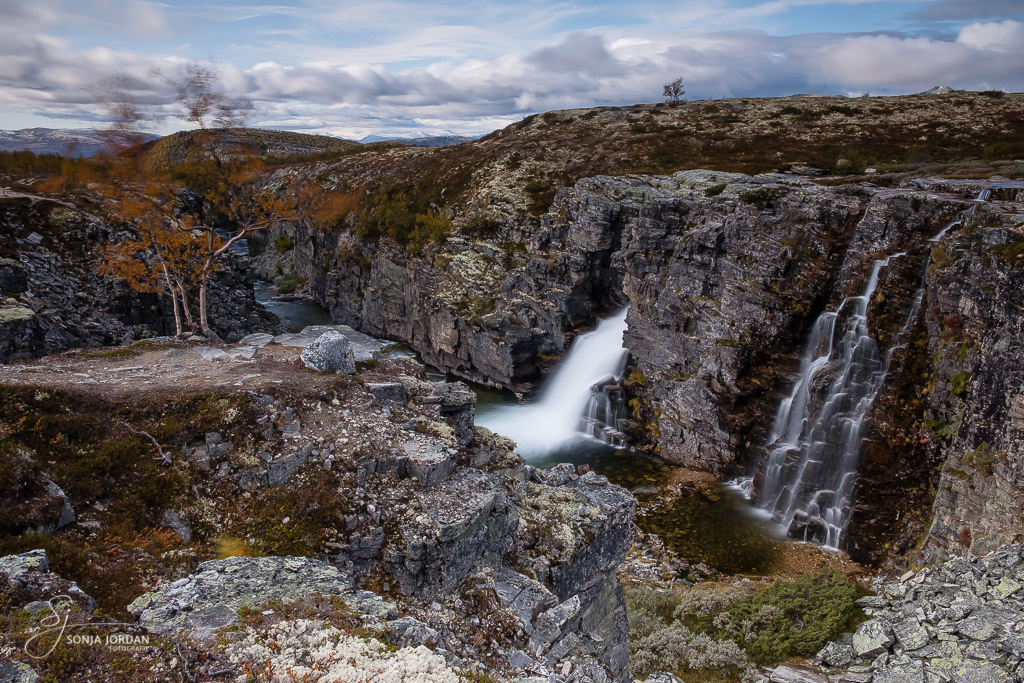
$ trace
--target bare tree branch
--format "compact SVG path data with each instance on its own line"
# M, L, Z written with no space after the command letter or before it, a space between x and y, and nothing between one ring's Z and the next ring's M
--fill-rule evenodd
M163 465L172 465L172 459L170 453L165 451L155 438L148 432L136 429L126 422L122 421L119 423L127 430L133 434L146 437L156 448L160 456L153 459L158 460Z

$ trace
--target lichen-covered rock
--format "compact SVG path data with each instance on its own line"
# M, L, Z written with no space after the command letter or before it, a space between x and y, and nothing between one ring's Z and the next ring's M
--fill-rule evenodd
M855 654L852 648L847 644L840 642L830 642L816 655L815 659L826 666L833 667L843 667L849 664Z
M908 572L896 580L875 579L873 587L877 594L859 599L858 603L871 618L860 626L853 636L853 658L830 656L850 649L841 642L831 643L818 654L816 661L828 667L832 680L862 681L884 681L888 683L921 683L934 680L965 682L1018 680L1024 671L1024 638L1019 631L1024 621L1024 604L1011 593L1008 597L993 589L1008 579L1015 581L1024 575L1024 548L1016 543L977 559L956 559L915 572Z
M0 683L34 683L39 680L38 673L28 664L24 662L12 661L0 662Z
M372 680L379 683L459 683L465 679L450 667L443 656L422 645L393 649L378 640L345 633L316 621L300 619L280 622L262 634L250 629L244 638L226 648L230 662L239 667L257 667L277 680L299 680L310 683L332 683L338 681ZM368 680L366 672L373 672Z
M919 660L904 660L891 662L877 670L872 678L873 683L926 683L924 664Z
M334 372L344 374L353 374L356 370L354 356L351 343L346 336L336 331L332 330L324 333L304 348L301 354L301 358L306 367L319 372Z
M893 625L893 633L900 644L905 651L913 651L924 647L928 644L930 637L927 631L916 618L912 617L898 622Z
M527 483L522 500L518 503L520 510L517 561L521 567L534 573L562 603L544 613L550 615L537 621L540 632L531 636L536 648L554 662L576 649L593 652L617 679L628 673L628 628L623 590L615 574L632 541L632 521L636 502L629 493L591 472L554 489L546 485Z
M856 657L873 657L887 651L894 641L890 624L881 619L872 619L860 625L853 636L852 646Z
M240 607L253 607L276 600L291 603L316 595L341 597L360 613L380 619L395 613L395 606L367 593L354 590L351 577L326 562L302 557L234 557L224 560L214 560L202 563L190 576L161 586L135 599L128 607L128 611L146 628L155 633L207 640L219 629L236 621Z
M33 603L64 600L69 599L87 611L93 610L96 604L93 598L80 589L75 582L69 581L50 571L48 558L45 550L38 549L20 554L0 557L0 589L8 598L12 606L21 607Z
M464 470L452 478L416 494L423 513L406 520L395 543L383 550L383 569L397 580L403 592L430 594L449 592L481 562L495 562L509 550L513 540L517 517L502 488L482 473Z

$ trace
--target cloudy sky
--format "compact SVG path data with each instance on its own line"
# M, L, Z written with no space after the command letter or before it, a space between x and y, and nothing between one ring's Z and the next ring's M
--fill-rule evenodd
M218 68L228 95L249 97L257 108L249 124L357 138L367 135L483 134L535 112L562 108L658 101L663 83L682 75L689 99L819 93L883 95L917 92L942 83L956 88L1024 90L1024 0L563 0L490 0L429 2L421 0L267 0L265 4L227 0L160 2L137 0L0 0L0 129L31 127L95 127L103 124L101 109L95 105L98 82L115 74L128 74L147 85L135 95L165 117L153 125L157 133L189 126L174 118L171 88L152 75L154 68L174 79L190 61Z

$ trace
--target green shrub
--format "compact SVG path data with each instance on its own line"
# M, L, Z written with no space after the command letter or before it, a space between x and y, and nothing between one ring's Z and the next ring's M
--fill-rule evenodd
M778 581L765 589L747 596L735 602L727 613L728 619L715 620L720 629L718 635L731 637L738 644L743 645L754 660L762 664L774 663L793 657L811 657L828 642L853 629L861 618L861 613L854 603L859 596L858 589L839 572L831 571L801 577L791 581Z
M741 202L755 206L759 211L763 211L766 207L770 207L774 204L775 200L785 195L786 191L779 188L758 188L760 189L744 191L740 193L739 198Z
M309 279L292 272L275 279L275 288L279 294L292 294L297 290L305 286Z
M416 189L406 184L397 184L382 189L377 195L371 206L361 211L356 220L356 234L361 240L374 243L383 238L388 238L414 252L418 251L428 244L441 242L451 231L451 220L443 215L433 202Z
M963 397L966 394L968 385L971 375L969 372L954 374L950 379L950 389L953 394L959 397Z
M809 657L843 633L852 631L863 617L854 602L862 593L839 572L826 571L785 581L778 581L762 590L747 592L731 586L701 585L684 592L640 587L629 588L626 595L634 676L643 676L659 668L673 671L677 674L694 673L702 676L693 680L732 680L748 670L751 661L766 666L795 657Z
M275 241L275 249L278 253L282 254L292 250L294 247L294 242L292 237L287 234L279 234Z

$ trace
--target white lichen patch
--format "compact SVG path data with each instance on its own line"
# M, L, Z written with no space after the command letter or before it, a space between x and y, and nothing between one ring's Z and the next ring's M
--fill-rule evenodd
M321 622L300 619L280 622L261 633L249 627L241 640L229 646L226 651L230 661L240 668L239 683L249 680L252 674L275 683L298 680L310 682L372 680L376 683L457 683L465 679L447 665L443 657L424 646L406 647L391 651L379 640L346 634L333 627L325 627Z

